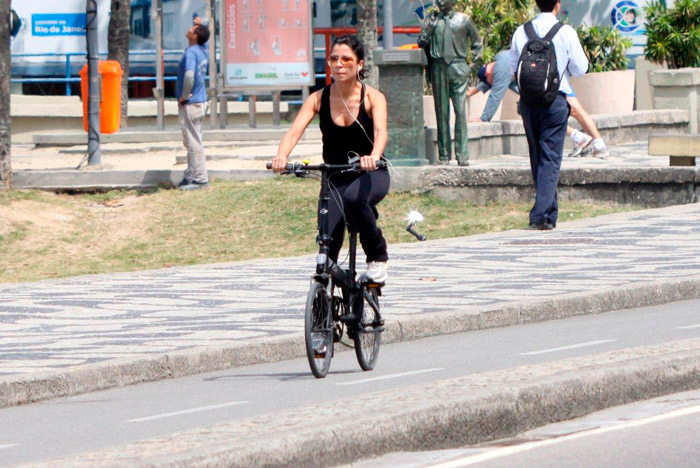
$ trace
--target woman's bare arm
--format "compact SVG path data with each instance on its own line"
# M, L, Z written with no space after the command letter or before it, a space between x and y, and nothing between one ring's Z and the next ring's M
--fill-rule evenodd
M370 97L371 103L372 117L374 125L373 145L373 149L371 154L362 158L361 163L362 168L370 170L376 168L375 164L383 154L388 140L388 119L387 102L385 96L379 91L371 87L371 92Z

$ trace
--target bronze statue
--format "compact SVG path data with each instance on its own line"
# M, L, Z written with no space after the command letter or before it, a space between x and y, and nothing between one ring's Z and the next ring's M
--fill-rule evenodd
M465 166L469 165L469 157L465 101L470 68L467 62L468 52L471 48L473 63L481 60L483 49L482 41L473 22L467 15L453 10L454 0L436 0L439 11L434 9L424 20L418 42L419 46L425 49L428 57L428 78L432 86L437 123L439 164L448 164L451 157L451 141L449 123L450 108L449 103L451 99L455 112L455 155L459 165Z

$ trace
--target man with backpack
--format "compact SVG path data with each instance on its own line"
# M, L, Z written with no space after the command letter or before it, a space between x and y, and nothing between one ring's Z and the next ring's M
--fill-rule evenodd
M519 107L528 141L531 169L536 188L536 198L529 217L529 228L540 230L550 230L556 227L558 211L557 188L570 109L565 95L573 93L569 77L586 74L589 63L580 43L576 31L570 26L561 24L556 18L561 8L560 0L535 0L541 12L531 21L519 27L514 34L510 52L510 71L515 75L520 91Z

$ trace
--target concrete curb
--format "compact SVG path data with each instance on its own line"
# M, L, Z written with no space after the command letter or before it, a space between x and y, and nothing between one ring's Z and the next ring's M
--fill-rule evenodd
M294 409L233 422L195 429L154 439L48 461L31 466L94 466L98 465L185 466L333 466L396 451L432 450L456 447L506 437L549 423L571 419L610 407L700 387L700 340L696 339L613 352L480 374L398 389L364 396L360 411L356 401L344 399L330 404Z
M116 360L82 366L62 372L49 372L0 378L0 408L135 384L261 363L304 357L303 335L295 333L287 335L238 343L229 347L197 348L136 360ZM553 299L521 302L469 312L448 312L396 320L387 320L387 329L383 337L384 343L410 341L432 336L578 316L700 298L700 276L685 279L653 282L605 289L592 293L581 293L565 295Z
M398 175L392 182L392 192L407 191L432 192L446 199L457 199L468 194L468 199L479 199L476 193L491 191L490 199L497 199L500 190L510 202L520 191L527 201L533 197L529 191L534 190L530 170L525 168L505 168L447 167L432 166L428 167L397 167L392 170ZM697 202L697 196L693 197L700 182L700 169L693 167L659 167L647 168L611 167L607 168L566 168L561 171L559 190L564 194L573 189L586 193L589 197L604 189L620 191L622 186L640 193L648 192L647 198L651 202L665 191L670 193L687 192L687 196L671 204ZM50 169L42 170L28 169L13 171L13 188L20 189L67 190L99 190L144 188L180 182L184 168L173 169L122 170L118 169ZM210 169L208 173L211 180L258 180L275 177L273 173L264 169ZM236 159L265 161L271 157L262 155L245 158L223 154L212 154L207 160ZM624 202L635 201L635 196L619 197ZM298 161L302 156L291 158Z

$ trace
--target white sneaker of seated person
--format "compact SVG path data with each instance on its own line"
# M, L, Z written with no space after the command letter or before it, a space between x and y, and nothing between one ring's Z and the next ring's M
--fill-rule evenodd
M579 131L575 131L571 136L571 138L574 143L573 149L568 155L568 157L579 157L590 151L592 148L593 138L589 135L585 133Z
M387 281L388 275L388 262L369 262L367 265L367 270L363 276L373 282L378 283L383 283Z

